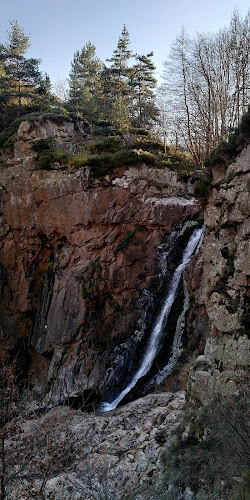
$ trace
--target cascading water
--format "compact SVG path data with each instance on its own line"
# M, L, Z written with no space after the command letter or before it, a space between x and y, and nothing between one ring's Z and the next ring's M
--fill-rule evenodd
M196 229L192 234L188 243L183 253L182 261L176 269L173 276L170 284L169 291L162 308L158 316L150 335L149 342L138 369L135 373L131 381L112 402L104 402L99 407L99 412L106 412L115 409L120 402L134 387L140 378L146 375L149 371L158 352L161 340L163 330L167 322L168 317L175 299L179 283L185 268L189 262L193 254L197 248L201 239L203 230L201 229Z
M186 312L189 306L189 297L187 288L184 284L184 289L185 297L184 301L183 308L179 317L178 318L176 326L175 334L171 350L171 355L167 363L150 381L147 386L149 387L153 384L158 384L162 382L168 375L170 375L180 356L182 351L182 335L184 330L185 324L185 318Z

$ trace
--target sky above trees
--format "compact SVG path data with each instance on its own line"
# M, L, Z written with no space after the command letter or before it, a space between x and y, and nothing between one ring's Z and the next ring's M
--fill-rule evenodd
M129 31L131 42L131 49L140 54L154 51L154 62L157 68L157 79L161 75L163 64L173 42L184 26L190 35L200 32L216 31L229 23L232 13L235 8L244 16L249 8L249 0L153 0L105 0L105 2L98 0L43 0L43 2L34 2L34 0L9 0L1 5L0 34L0 43L4 43L9 26L9 21L17 19L19 24L23 27L26 33L31 34L31 45L28 56L42 59L41 70L49 74L52 82L68 77L74 53L90 40L96 47L97 56L104 61L112 55L124 23Z

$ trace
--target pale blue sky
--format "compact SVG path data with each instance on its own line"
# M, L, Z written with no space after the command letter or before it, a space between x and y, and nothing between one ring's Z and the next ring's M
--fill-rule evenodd
M90 40L96 47L97 54L102 61L111 56L125 23L129 32L131 41L131 50L140 54L145 54L153 50L158 76L162 73L162 65L169 51L171 44L184 26L189 34L194 36L196 32L213 32L229 24L231 16L236 7L244 17L250 7L249 0L21 0L0 0L1 4L0 25L0 43L4 43L9 29L9 21L17 19L27 34L31 34L31 47L26 55L42 59L41 69L49 74L53 82L59 79L67 78L70 70L70 63L76 50L81 49L86 42Z

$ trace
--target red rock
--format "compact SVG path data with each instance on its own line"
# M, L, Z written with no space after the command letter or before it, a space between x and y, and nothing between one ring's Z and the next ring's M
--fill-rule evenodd
M68 363L66 354L75 342L79 350L78 359L82 360L96 356L96 347L100 339L113 338L117 344L132 334L139 314L135 310L135 302L144 288L148 286L155 273L157 257L157 246L161 243L165 230L172 231L178 223L199 212L199 205L195 204L190 193L191 185L181 185L174 173L147 167L118 169L116 178L93 182L87 170L83 168L77 171L59 170L47 171L37 170L31 152L29 160L27 155L35 136L35 128L24 123L19 131L15 153L23 163L3 171L1 183L5 188L0 191L2 206L2 227L0 263L4 270L3 297L0 308L3 328L12 345L25 337L28 346L43 354L54 353L57 348L65 350L61 368L66 369ZM147 180L160 175L163 186L160 190L153 188ZM102 368L92 368L89 378L101 377L106 363L101 363ZM128 245L118 252L118 246L133 229L134 235ZM40 125L37 129L38 137L46 137L47 128L54 133L56 129L46 125L44 130ZM83 353L83 341L88 346ZM86 377L86 368L83 363L82 369Z

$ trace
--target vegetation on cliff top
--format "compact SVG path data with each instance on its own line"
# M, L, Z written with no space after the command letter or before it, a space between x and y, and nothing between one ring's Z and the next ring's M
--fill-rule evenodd
M229 165L244 148L249 142L250 136L250 105L247 111L242 117L239 123L239 126L235 128L234 132L230 134L228 140L219 142L217 146L205 160L205 166L208 167L215 165L226 167Z
M184 28L173 44L169 55L165 63L164 82L161 89L161 114L166 123L165 128L168 142L173 141L179 147L185 144L196 163L203 165L204 158L209 155L219 142L227 140L228 136L239 124L242 115L247 111L247 107L250 101L250 10L244 18L235 9L228 27L224 27L215 33L198 33L191 38Z
M225 170L229 164L235 160L235 159L246 146L249 142L250 138L250 105L247 111L241 119L239 125L229 137L227 141L221 141L217 146L205 160L204 162L206 169L204 172L205 175L194 185L194 195L198 198L206 199L210 191L211 185L211 175L210 168L214 166L217 168L221 168Z
M105 121L111 124L122 133L128 132L132 127L141 128L150 128L157 118L158 112L155 93L156 81L154 75L155 67L152 61L153 52L143 55L133 54L129 47L130 43L129 34L125 25L119 38L117 46L108 62L109 67L97 58L95 46L90 42L86 43L82 49L75 52L71 66L71 71L69 75L69 89L65 103L53 94L49 76L42 74L39 68L40 60L25 57L30 44L30 36L26 35L23 29L16 21L12 21L5 45L0 43L0 132L15 118L26 113L49 110L56 105L61 107L74 114L78 119L86 122L92 135L98 122ZM128 64L130 60L134 61L133 65Z
M89 167L93 177L99 178L111 173L115 168L119 167L145 164L150 166L154 166L160 168L169 168L175 170L182 175L191 173L195 171L197 167L192 162L190 157L186 154L168 147L164 153L164 145L158 141L148 138L142 136L137 138L130 136L131 140L125 143L123 136L116 136L98 141L90 141L84 144L81 153L71 156L64 151L58 151L54 150L52 141L43 139L34 141L33 148L37 153L37 157L36 161L39 168L46 169L54 169L55 162L59 162L62 168L72 168Z

